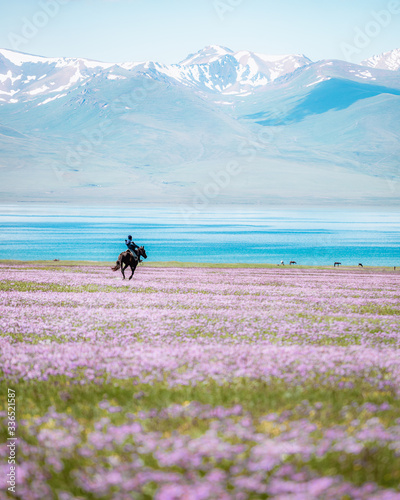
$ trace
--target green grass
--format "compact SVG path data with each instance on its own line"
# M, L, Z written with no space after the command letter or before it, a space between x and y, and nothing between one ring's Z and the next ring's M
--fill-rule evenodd
M217 406L231 407L239 403L251 417L258 432L266 433L272 438L284 430L290 422L306 418L317 426L316 435L324 429L334 426L344 426L350 435L353 431L354 420L358 419L360 428L369 419L378 417L385 426L393 425L400 412L400 401L389 392L376 390L359 380L356 389L329 388L306 382L301 386L289 386L277 380L268 383L257 380L239 379L228 385L219 385L212 381L193 386L170 387L161 382L150 385L135 385L132 380L115 380L105 383L80 385L65 377L59 377L46 381L23 381L13 384L0 383L2 393L6 393L7 385L16 391L19 421L23 419L33 423L38 418L44 416L51 406L59 413L70 415L86 429L82 437L84 443L87 434L101 418L108 417L114 426L126 423L126 414L153 409L160 410L174 404L187 405L191 401ZM328 453L321 459L314 457L306 465L320 475L341 476L346 480L359 485L372 480L382 487L395 488L399 485L400 458L380 443L368 445L359 455L344 455L336 452ZM196 438L208 429L211 420L184 418L151 418L140 421L146 431L158 431L170 436L175 431ZM76 494L82 494L76 486L71 484L70 472L78 466L91 465L78 455L64 463L64 469L60 474L53 473L48 483L54 490L61 489ZM388 401L392 409L371 414L366 410L360 411L353 403L360 405L367 402L378 405ZM280 425L258 422L258 417L274 412L282 417ZM105 400L122 408L121 412L111 413L99 407L99 403ZM311 404L322 403L321 409L304 414L304 400ZM25 428L19 427L18 435L33 445L36 438L27 435ZM304 464L295 456L289 460L301 469ZM122 447L114 450L120 460L124 460L124 452ZM107 451L99 451L99 463L103 460ZM0 438L4 440L7 436L5 427L0 432ZM152 461L152 457L143 457L144 463ZM155 461L151 466L158 468Z
M104 415L104 411L98 407L98 403L105 399L123 407L123 412L116 414L111 418L124 421L123 413L130 412L134 413L140 410L162 409L173 404L182 404L188 401L197 401L203 404L230 407L239 404L256 418L269 413L281 413L288 410L291 414L291 420L301 417L301 413L296 414L296 407L306 400L312 403L321 402L324 409L315 418L324 426L335 425L357 416L357 412L349 409L350 414L342 418L340 414L344 406L354 403L361 404L368 402L378 405L387 402L393 406L392 410L384 412L384 417L387 423L393 423L400 413L400 400L394 397L393 393L387 390L378 390L361 380L357 380L357 386L351 389L320 386L315 382L306 382L300 386L290 386L279 380L273 380L268 383L260 380L238 379L229 384L220 385L213 381L206 382L192 386L181 386L171 387L163 382L157 382L151 385L138 384L133 380L114 380L106 382L80 384L78 380L65 377L54 377L46 381L20 381L16 383L0 382L2 392L7 394L7 387L12 387L16 392L19 403L19 419L27 415L34 416L42 415L53 405L58 412L67 412L91 428L93 423ZM138 393L143 394L139 400L133 397Z
M354 312L361 314L383 315L388 316L386 315L393 316L400 316L400 309L398 308L396 309L390 306L382 306L378 304L366 304L366 305L354 307L352 308Z
M35 291L52 292L77 292L81 293L88 292L86 293L107 292L118 292L122 293L126 292L133 293L154 293L158 291L152 287L140 288L129 287L126 285L111 286L101 285L96 285L92 284L75 286L69 285L63 285L55 283L46 283L27 281L5 280L0 282L0 291L6 291L29 292Z
M325 270L329 269L333 269L333 265L320 266L300 265L288 266L290 265L281 266L275 263L207 263L172 261L161 262L153 261L147 261L140 264L145 267L161 268L205 268L216 269L220 268L225 269L233 268L254 269L278 269L283 270L310 269L314 270L321 269ZM20 266L30 268L50 269L78 267L108 267L114 265L116 261L52 261L44 260L26 261L7 259L0 259L0 265ZM336 267L334 272L339 272L342 270L357 270L361 273L370 271L393 272L393 267L385 266L366 266L360 269L357 265ZM395 272L400 273L400 266Z
M339 475L343 477L348 481L358 486L372 482L387 488L398 488L400 481L400 458L396 455L394 451L382 446L368 446L357 456L337 452L326 454L323 458L319 459L314 456L308 464L309 467L323 476L335 476Z

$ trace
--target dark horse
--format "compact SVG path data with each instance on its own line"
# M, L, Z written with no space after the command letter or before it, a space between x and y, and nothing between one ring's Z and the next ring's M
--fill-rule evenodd
M131 276L130 276L129 280L131 280L133 276L137 266L139 264L141 256L147 259L147 255L143 246L137 248L137 255L133 255L129 250L122 252L119 256L115 266L111 268L114 272L121 268L122 275L125 280L125 275L124 271L129 267L131 268L132 272Z

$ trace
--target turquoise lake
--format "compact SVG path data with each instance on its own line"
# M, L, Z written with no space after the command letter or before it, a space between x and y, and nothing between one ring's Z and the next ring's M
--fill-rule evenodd
M400 266L400 216L399 212L290 210L255 210L223 209L187 215L178 209L157 209L61 207L38 207L4 206L0 208L0 259L40 260L76 260L113 261L125 248L124 239L131 233L135 242L145 246L150 261L172 261L230 263L275 263L295 261L300 265L331 265L335 260L345 265L373 265Z

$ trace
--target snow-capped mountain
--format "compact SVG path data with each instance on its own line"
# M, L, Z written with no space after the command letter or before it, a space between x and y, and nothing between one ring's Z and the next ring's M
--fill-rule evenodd
M227 55L233 55L234 53L231 49L224 47L216 45L210 45L201 50L194 54L190 54L183 60L178 65L185 66L209 64Z
M312 62L303 55L293 55L271 56L245 51L234 52L223 47L215 46L210 46L187 58L181 64L190 68L197 74L201 74L206 82L207 87L216 89L228 94L246 93L256 88L261 87Z
M224 47L210 46L176 64L166 65L155 62L103 63L86 59L40 57L0 49L0 182L3 199L81 201L107 199L112 203L155 200L174 203L199 198L202 191L228 165L237 162L243 172L223 188L217 202L263 203L267 199L275 203L302 202L318 203L326 199L370 204L399 203L394 187L399 180L400 134L398 127L400 112L400 72L327 59L314 63L302 55L268 56L247 51L235 52Z
M48 99L56 98L75 85L100 75L111 80L129 78L144 73L155 80L166 79L175 84L185 85L202 91L232 94L242 94L267 84L282 76L292 72L298 68L311 63L309 59L301 55L277 56L267 56L246 51L235 53L229 49L217 46L210 46L187 58L179 64L165 65L154 62L103 63L85 59L63 58L46 58L0 49L0 102L15 103L46 95Z
M197 74L199 80L206 82L206 86L211 89L215 88L220 91L227 93L242 93L267 84L306 65L311 64L311 60L303 55L267 55L244 51L235 52L225 47L211 45L194 54L190 55L179 65L190 68L191 80L195 79Z
M87 60L88 59L58 58L46 58L3 49L0 49L0 104L6 102L15 103L45 96L48 102L65 94L70 88L87 80L100 72L108 70L111 75L113 64Z
M387 70L396 71L400 70L400 48L378 55L374 56L373 57L363 61L362 64L369 67Z

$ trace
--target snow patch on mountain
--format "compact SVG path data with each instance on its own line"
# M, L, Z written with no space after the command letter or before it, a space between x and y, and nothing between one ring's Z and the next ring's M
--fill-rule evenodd
M68 94L59 94L59 95L49 98L44 101L39 103L37 106L39 106L47 104L55 100L66 96Z
M236 52L221 46L209 46L181 62L178 67L185 67L189 69L189 76L186 71L186 80L202 82L209 89L224 92L228 89L230 94L234 92L239 94L247 92L253 88L261 87L312 62L303 55L266 55L244 50Z
M400 48L378 55L372 57L364 61L360 64L374 68L387 70L396 71L400 70Z
M178 64L181 66L188 66L193 65L208 64L215 61L228 54L232 55L234 53L231 49L217 45L210 45L199 51L197 53L188 55L186 59L185 59Z

